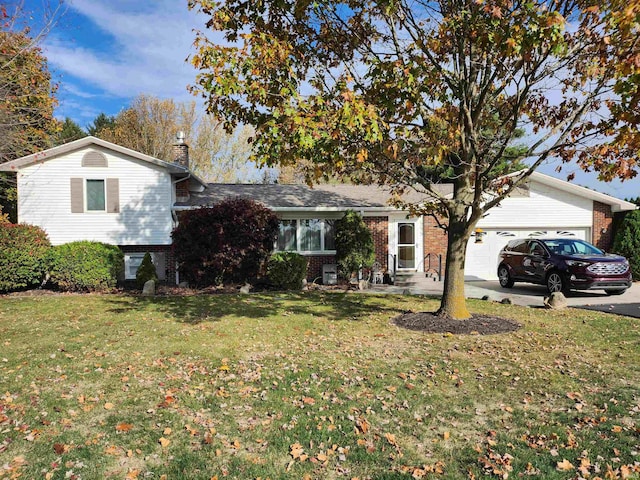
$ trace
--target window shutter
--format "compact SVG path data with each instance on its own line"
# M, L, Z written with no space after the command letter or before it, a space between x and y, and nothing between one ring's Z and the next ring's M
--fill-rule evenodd
M70 189L71 209L71 213L84 213L84 194L83 190L84 184L84 178L70 178Z
M106 181L107 208L107 213L120 213L119 202L119 178L108 178Z

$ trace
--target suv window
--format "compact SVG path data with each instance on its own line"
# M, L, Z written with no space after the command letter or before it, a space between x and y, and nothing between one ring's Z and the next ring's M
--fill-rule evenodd
M528 254L529 252L528 242L523 240L520 240L514 247L513 251L519 253Z
M531 242L530 243L530 254L538 256L542 256L546 253L544 248L543 247L539 242L535 241Z

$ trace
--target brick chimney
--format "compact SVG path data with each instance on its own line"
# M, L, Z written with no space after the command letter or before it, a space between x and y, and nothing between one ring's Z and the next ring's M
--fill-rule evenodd
M185 141L185 135L183 131L179 131L176 135L176 143L173 144L173 159L174 163L178 164L188 169L189 167L189 148Z

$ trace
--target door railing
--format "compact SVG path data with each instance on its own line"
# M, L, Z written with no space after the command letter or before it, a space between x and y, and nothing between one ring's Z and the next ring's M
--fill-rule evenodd
M387 267L390 280L393 285L395 282L397 267L397 256L394 254L388 254L388 260L387 258L388 268Z
M429 253L424 257L425 273L425 277L433 277L437 278L437 281L441 281L442 277L442 254Z

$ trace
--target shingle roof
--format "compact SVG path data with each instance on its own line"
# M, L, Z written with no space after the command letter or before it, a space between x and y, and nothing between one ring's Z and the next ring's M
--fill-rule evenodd
M325 184L317 185L312 188L305 185L277 184L208 184L207 189L199 193L191 193L190 201L177 203L176 207L194 207L214 204L227 198L239 197L252 199L268 207L277 209L326 208L346 209L351 208L384 208L393 209L389 204L391 197L388 189L373 185L349 185L345 184L331 185ZM408 201L417 203L428 199L426 195L410 192L404 198ZM451 185L439 185L438 189L445 195L453 190Z

